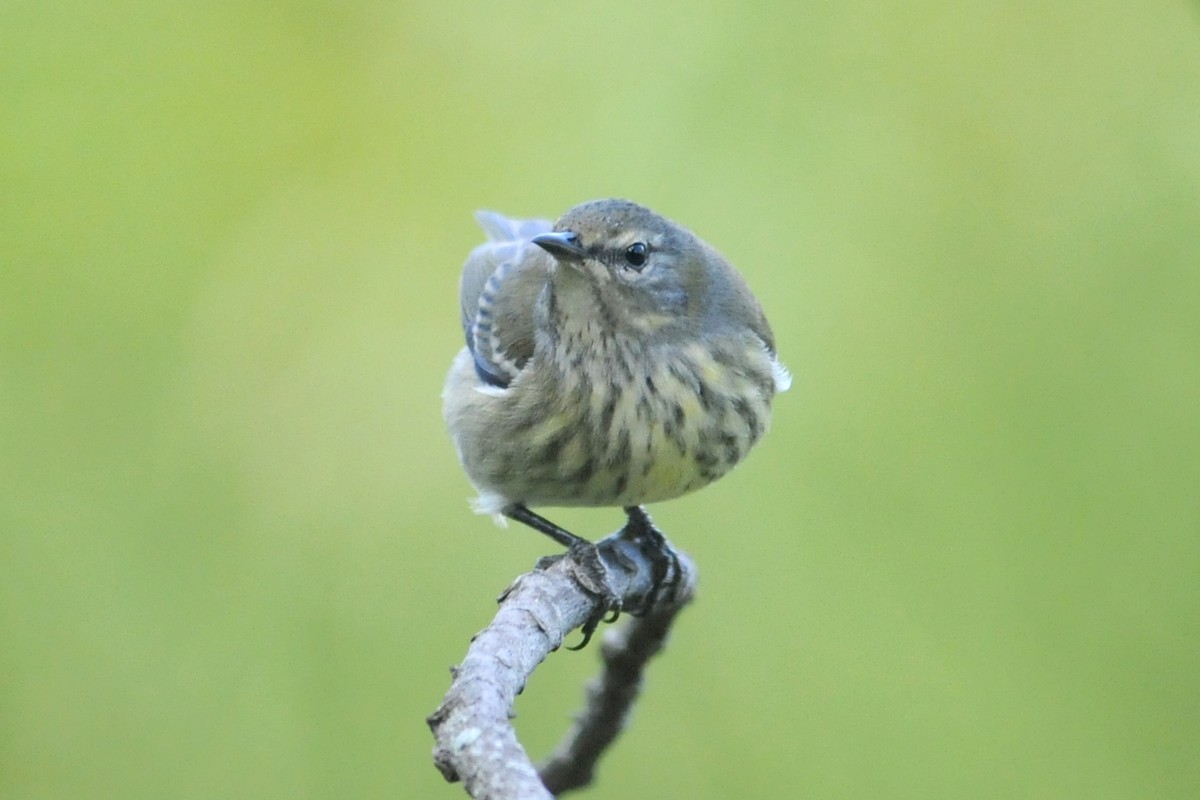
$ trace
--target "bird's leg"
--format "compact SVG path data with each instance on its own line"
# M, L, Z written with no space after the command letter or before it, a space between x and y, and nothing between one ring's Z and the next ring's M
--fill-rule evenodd
M590 541L566 530L532 511L523 504L514 504L503 509L502 513L509 518L522 523L546 535L569 550L567 555L577 567L576 575L582 586L601 599L598 610L584 622L582 627L583 641L578 645L566 649L579 650L586 646L600 623L616 621L621 609L621 601L609 587L606 567L596 545ZM554 561L564 556L553 556Z
M568 531L532 511L523 504L519 503L505 507L502 511L503 515L509 518L522 523L546 535L561 545L569 549L584 545L594 546L591 542Z
M647 614L662 597L673 598L681 582L682 572L678 557L661 531L654 525L645 509L641 506L629 506L624 509L628 517L627 525L621 530L621 536L631 541L646 545L640 548L648 557L651 565L651 587L642 605L635 614L639 616Z

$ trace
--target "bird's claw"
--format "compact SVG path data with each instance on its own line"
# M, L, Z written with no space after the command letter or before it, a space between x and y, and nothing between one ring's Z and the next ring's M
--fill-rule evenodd
M683 571L678 556L660 530L653 524L645 510L639 506L632 506L625 509L629 520L617 535L621 538L634 545L650 565L650 587L636 608L625 608L621 598L612 588L609 581L609 569L596 544L576 536L565 554L542 558L537 567L544 568L564 558L569 559L575 579L583 589L597 598L597 607L580 628L583 638L579 644L565 649L576 651L583 649L589 642L601 623L612 623L617 621L624 610L636 617L646 616L662 601L674 601L682 581ZM630 560L618 547L605 552L624 563Z
M582 640L578 645L565 647L567 650L576 651L582 650L590 641L594 633L601 623L613 623L620 617L621 609L620 598L610 597L610 606L600 606L585 622L580 629L583 636Z
M597 609L581 626L583 640L577 645L565 648L576 651L583 649L589 642L600 624L615 622L623 609L621 599L611 588L608 577L608 568L605 564L596 545L586 540L581 539L570 547L567 554L574 566L574 572L579 583L590 593L598 598Z
M629 612L637 616L643 616L651 611L661 600L674 601L682 581L683 573L679 558L662 532L654 525L645 509L639 505L625 508L629 520L619 535L636 545L649 561L651 568L651 582L650 589L637 610Z

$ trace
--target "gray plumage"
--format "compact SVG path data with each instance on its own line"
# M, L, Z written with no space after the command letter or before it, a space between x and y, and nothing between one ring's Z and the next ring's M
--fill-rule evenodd
M464 265L459 292L466 346L454 361L444 391L444 414L464 468L480 494L475 506L482 513L509 514L513 508L539 505L634 506L678 496L714 481L740 461L768 428L772 395L788 387L791 379L777 359L771 327L743 279L721 255L682 226L628 200L591 201L571 209L553 226L542 220L517 221L489 211L476 215L490 240L474 249Z

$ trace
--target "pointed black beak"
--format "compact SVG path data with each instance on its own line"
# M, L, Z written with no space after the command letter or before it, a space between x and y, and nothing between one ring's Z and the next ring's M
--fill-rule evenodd
M586 257L586 252L582 246L580 237L577 233L570 231L552 232L536 235L531 241L544 249L557 259L567 261L581 261Z

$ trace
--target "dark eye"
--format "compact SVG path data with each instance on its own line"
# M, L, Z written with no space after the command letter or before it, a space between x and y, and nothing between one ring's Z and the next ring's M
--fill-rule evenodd
M628 265L636 271L640 271L645 264L648 257L649 248L644 242L635 242L626 249L625 254L625 258Z

